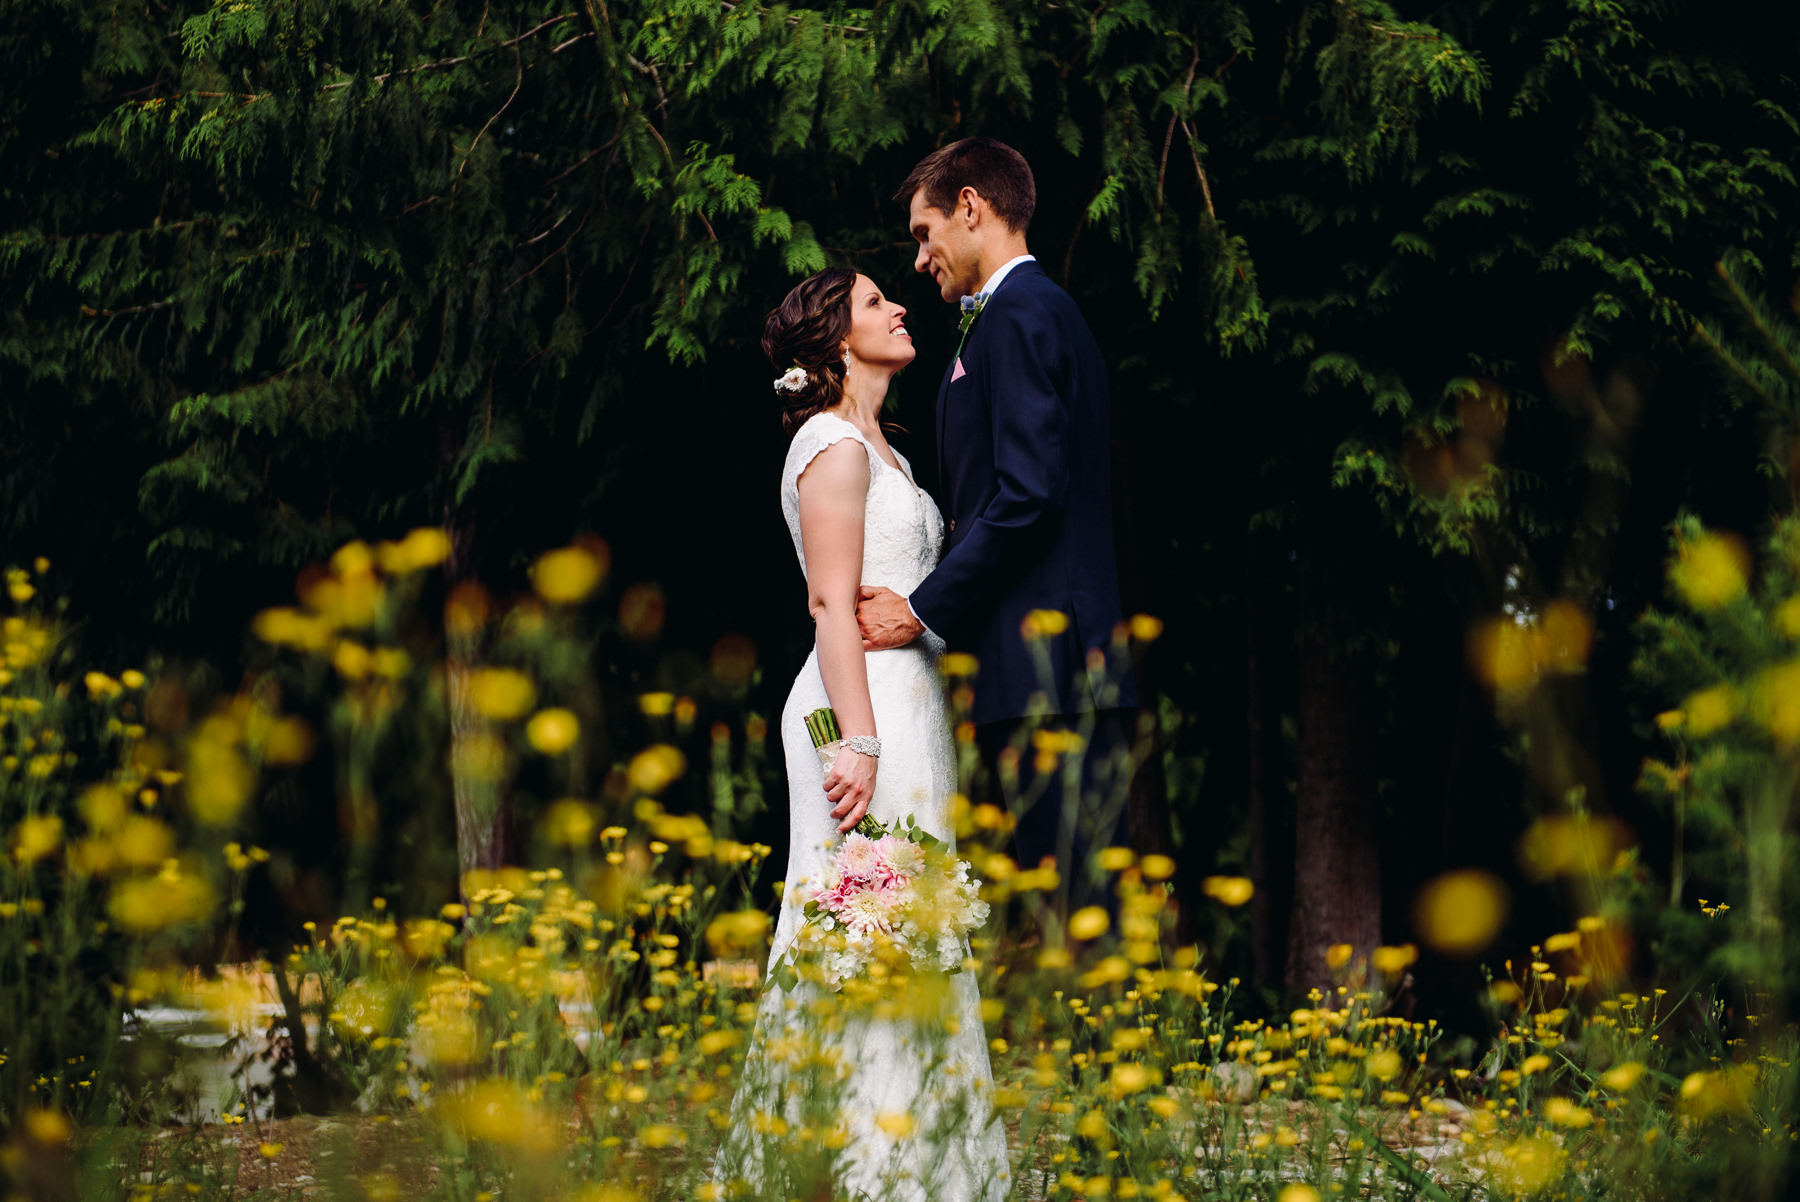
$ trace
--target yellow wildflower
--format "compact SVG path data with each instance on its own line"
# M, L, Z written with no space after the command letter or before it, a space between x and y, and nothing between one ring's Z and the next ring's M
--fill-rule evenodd
M526 728L527 738L533 748L544 755L560 755L574 745L580 735L580 724L574 713L565 708L549 708L534 714Z
M1629 1091L1645 1073L1645 1067L1641 1062L1627 1061L1615 1066L1600 1077L1600 1084L1606 1089L1618 1092Z
M635 755L627 769L627 778L631 788L640 793L653 795L661 792L684 773L686 765L685 756L676 748L666 744L657 744Z
M1414 911L1415 926L1424 942L1441 951L1454 955L1471 955L1486 946L1498 932L1505 918L1508 902L1506 890L1497 877L1484 871L1471 869L1447 873L1430 882L1420 893Z
M1202 893L1230 907L1240 906L1247 903L1254 894L1255 885L1249 878L1230 876L1210 876L1203 879L1201 885Z
M485 717L500 721L516 720L531 710L535 697L535 688L530 678L516 669L486 667L477 669L471 674L469 682L469 697L474 708Z
M1096 906L1089 906L1076 911L1069 919L1068 931L1073 938L1084 940L1094 939L1105 933L1110 925L1110 918L1103 908Z
M1677 560L1669 572L1671 583L1692 608L1703 611L1720 608L1744 593L1751 564L1750 555L1742 540L1731 534L1708 532L1691 541L1683 540L1677 548Z
M595 543L573 546L548 552L538 558L531 570L533 586L540 596L553 603L571 604L583 600L599 586L607 567L606 558L600 552L604 544Z
M50 855L61 845L63 826L61 819L53 815L35 815L25 818L15 829L12 842L13 857L21 864L30 865Z

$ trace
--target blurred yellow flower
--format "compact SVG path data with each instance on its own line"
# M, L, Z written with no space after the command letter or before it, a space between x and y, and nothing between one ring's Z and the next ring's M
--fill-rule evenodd
M1106 847L1096 854L1097 863L1103 871L1119 872L1129 868L1135 863L1135 854L1131 849L1124 847Z
M36 1142L43 1145L67 1144L73 1137L73 1127L68 1118L60 1112L46 1109L33 1109L26 1112L24 1125L27 1134Z
M1593 624L1585 609L1564 597L1550 602L1544 609L1539 627L1540 639L1539 648L1544 667L1553 672L1569 673L1581 671L1587 661L1593 638Z
M28 601L34 596L36 591L34 587L24 579L14 578L9 580L8 589L10 597L14 602L22 604Z
M1487 946L1498 933L1507 913L1508 899L1505 889L1497 877L1483 870L1467 869L1445 874L1428 883L1418 896L1414 909L1414 924L1424 942L1439 951L1458 956L1471 955Z
M273 766L290 766L303 763L311 757L314 747L314 735L309 725L302 719L295 717L281 717L272 722L262 737L260 751L263 762Z
M1800 661L1792 661L1762 671L1752 683L1750 708L1756 719L1778 742L1790 744L1800 740Z
M950 652L943 656L940 664L941 670L946 676L965 677L977 674L979 665L976 657L967 653L959 652Z
M1784 637L1791 640L1800 639L1800 594L1785 600L1775 609L1772 615L1773 624Z
M727 956L740 954L759 949L768 931L769 915L761 910L741 910L720 915L712 920L705 929L705 937L709 946L716 955Z
M676 748L666 744L656 744L635 755L627 768L627 779L631 788L639 793L653 795L660 793L684 773L686 765L685 756Z
M1580 1107L1565 1097L1553 1097L1545 1101L1543 1108L1544 1117L1554 1125L1572 1129L1584 1129L1592 1125L1594 1117L1592 1112Z
M91 786L83 793L78 803L78 809L89 828L96 833L108 833L123 820L127 811L126 801L117 788L109 784L100 783Z
M1277 1196L1276 1202L1321 1202L1321 1196L1317 1189L1305 1184L1290 1184L1283 1187Z
M252 628L257 637L271 645L295 647L304 650L319 651L330 644L333 633L330 622L290 607L278 607L261 611L253 621Z
M369 673L371 665L371 656L369 650L360 643L347 639L338 641L333 651L332 662L334 667L345 679L353 681L362 679Z
M1526 1058L1520 1067L1520 1072L1525 1076L1530 1076L1550 1068L1553 1062L1550 1056L1543 1054L1535 1054Z
M61 845L63 826L61 819L53 815L33 815L22 820L14 830L12 842L12 855L19 864L30 865L50 855Z
M118 860L130 867L144 869L159 867L173 852L175 842L173 832L160 821L144 815L130 815L119 825L111 840L111 850Z
M614 1183L601 1183L589 1186L577 1196L577 1202L640 1202L640 1195L629 1187ZM728 1193L722 1186L708 1198L709 1188L714 1182L702 1187L699 1196L701 1202L720 1202Z
M1410 944L1378 947L1372 957L1374 967L1380 972L1388 976L1397 976L1417 961L1418 954L1416 946Z
M565 708L548 708L535 713L526 726L527 739L534 749L545 755L560 755L574 745L580 734L580 723L573 712Z
M1502 692L1513 692L1530 686L1536 679L1542 651L1539 631L1511 616L1503 616L1476 624L1470 631L1468 651L1471 666L1478 678L1490 687Z
M424 918L409 920L403 926L402 945L408 955L417 960L434 960L441 956L448 942L455 934L455 928L448 923L435 919Z
M472 672L469 681L469 698L474 708L485 717L500 721L516 720L531 710L535 700L535 688L530 678L518 670L507 668L483 667Z
M172 864L155 876L130 878L116 884L108 902L108 911L119 926L131 933L150 933L172 926L198 921L209 915L214 905L213 893L204 879L191 873L184 873Z
M436 566L448 558L451 551L451 541L443 529L435 527L423 527L411 531L399 542L384 541L376 547L376 556L382 571L390 575L405 575Z
M1722 1113L1747 1114L1750 1110L1751 1087L1755 1078L1751 1069L1741 1065L1733 1065L1719 1070L1694 1072L1684 1079L1679 1089L1680 1105L1684 1112L1698 1118L1709 1118Z
M361 576L370 574L374 571L376 559L374 550L363 540L354 540L343 545L334 552L329 561L330 569L339 576Z
M1241 906L1251 900L1255 890L1254 884L1249 878L1230 876L1210 876L1203 879L1201 886L1203 894L1231 907Z
M83 681L91 699L102 700L117 695L124 688L120 683L103 673L96 671L89 671L84 676Z
M1177 868L1176 862L1168 856L1159 854L1151 854L1143 857L1140 863L1140 870L1147 880L1158 881L1167 879L1173 875Z
M1559 1177L1567 1153L1549 1136L1525 1136L1504 1147L1498 1160L1493 1167L1493 1174L1500 1184L1514 1193L1525 1194L1540 1192Z
M1670 582L1692 608L1702 611L1716 609L1744 594L1751 565L1750 553L1740 538L1728 533L1705 532L1692 541L1682 541L1677 549L1677 558L1669 572Z
M910 1138L916 1130L916 1121L910 1113L889 1111L879 1113L875 1118L876 1125L892 1139L898 1141Z
M608 566L597 549L605 544L569 546L545 553L533 565L530 572L534 588L543 599L555 603L570 604L583 600L598 587Z
M1683 703L1684 724L1693 735L1703 737L1727 726L1742 709L1742 696L1729 684L1720 684L1692 694Z
M1103 1114L1097 1109L1090 1109L1076 1123L1076 1133L1081 1137L1104 1147L1110 1147L1113 1141L1111 1132Z
M541 821L544 837L554 844L575 847L588 845L598 825L598 820L594 807L589 803L576 799L562 799L547 808Z
M1033 641L1045 637L1054 637L1061 634L1068 628L1069 620L1066 614L1056 610L1044 609L1036 609L1029 612L1021 622L1021 635L1027 641Z
M1110 928L1110 919L1105 909L1098 906L1090 906L1078 910L1069 917L1068 933L1074 938L1082 940L1096 939Z
M1136 614L1129 621L1129 630L1132 638L1145 643L1154 641L1163 634L1164 626L1163 620L1148 614Z
M667 716L672 710L675 703L674 693L664 692L649 692L639 696L638 705L641 713L651 717Z
M1328 970L1335 972L1345 967L1350 961L1354 953L1354 946L1349 943L1339 943L1328 947L1325 956L1325 963Z
M1161 1083L1161 1073L1154 1068L1139 1063L1120 1063L1114 1065L1109 1081L1112 1097L1116 1100Z
M640 1130L639 1139L647 1148L660 1149L672 1146L686 1145L687 1133L679 1128L666 1124L651 1124Z
M1628 1061L1617 1065L1600 1076L1599 1081L1604 1088L1617 1092L1629 1091L1643 1075L1646 1070L1642 1062Z
M1374 1053L1366 1059L1365 1064L1369 1075L1380 1082L1389 1082L1398 1077L1403 1069L1402 1057L1393 1049L1387 1048Z
M236 726L220 717L205 722L187 745L186 796L189 809L198 820L208 825L223 826L233 822L255 787L255 774L235 745Z
M446 1124L459 1127L471 1138L512 1147L522 1152L543 1154L557 1146L559 1134L556 1120L525 1088L508 1081L481 1080L461 1092L440 1102L437 1111Z

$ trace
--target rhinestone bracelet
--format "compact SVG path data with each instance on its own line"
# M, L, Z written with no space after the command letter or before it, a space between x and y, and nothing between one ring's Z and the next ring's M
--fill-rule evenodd
M879 758L881 750L881 740L875 736L859 736L849 736L844 742L847 749L872 758Z

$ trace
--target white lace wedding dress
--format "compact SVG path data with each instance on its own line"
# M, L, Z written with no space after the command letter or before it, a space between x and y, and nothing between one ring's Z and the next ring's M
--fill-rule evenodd
M991 1071L974 976L967 972L951 975L947 1029L927 1037L906 1018L854 1018L826 1034L843 1074L842 1110L848 1161L836 1183L836 1196L914 1202L999 1202L1011 1184L1004 1132L990 1108ZM882 751L869 815L890 826L908 815L937 837L954 842L948 801L955 786L954 752L938 666L943 644L929 633L909 647L867 653L868 682ZM943 536L943 520L933 500L914 485L905 459L900 470L889 465L853 425L822 413L809 420L793 438L780 484L783 511L804 573L797 481L816 454L847 437L860 442L868 453L871 476L867 497L862 582L908 595L936 565ZM787 884L768 964L774 968L802 924L803 883L820 877L840 838L823 789L823 771L803 722L804 715L830 704L813 651L801 669L785 706L780 725L790 786L790 833ZM784 1074L769 1049L810 1011L805 998L792 997L771 983L764 994L733 1120L734 1129L795 1104L782 1098Z

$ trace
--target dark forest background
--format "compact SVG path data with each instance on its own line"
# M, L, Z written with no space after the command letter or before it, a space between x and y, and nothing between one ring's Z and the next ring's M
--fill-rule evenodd
M919 359L896 389L897 444L934 485L932 397L957 329L921 276L892 189L921 155L955 137L987 133L1023 150L1039 179L1031 248L1080 303L1112 367L1117 522L1126 607L1166 623L1139 665L1159 722L1134 817L1139 848L1175 856L1179 896L1197 914L1205 875L1250 875L1259 889L1236 932L1206 928L1224 965L1274 990L1311 983L1325 943L1407 942L1418 889L1450 870L1481 867L1506 880L1513 905L1494 956L1515 953L1597 904L1582 888L1527 873L1515 850L1534 821L1572 811L1618 817L1648 877L1667 880L1670 816L1635 787L1666 698L1633 683L1637 617L1663 600L1671 523L1684 511L1752 537L1788 506L1787 470L1744 376L1708 344L1757 337L1726 282L1781 309L1800 279L1794 8L1667 2L954 2L762 7L749 3L269 0L130 5L20 0L0 32L0 560L47 556L88 658L110 670L159 663L197 695L233 687L266 656L248 622L340 543L442 523L457 547L443 575L518 590L533 556L584 533L606 539L612 563L592 649L624 741L644 690L695 697L694 758L711 722L776 716L811 634L775 491L784 444L757 339L763 314L807 271L847 262L909 307ZM318 766L257 818L295 888L263 900L270 931L329 907L337 839L330 767ZM1585 672L1547 676L1525 700L1498 695L1468 647L1483 622L1531 623L1559 598L1592 623ZM416 832L449 829L446 788L415 782L382 797L394 889L447 890L455 862L419 854ZM1424 1013L1455 1017L1478 977L1474 960L1428 956L1415 971ZM753 644L758 672L743 682L714 653L729 635ZM784 843L780 800L747 833ZM1692 878L1687 891L1729 895L1733 881Z

